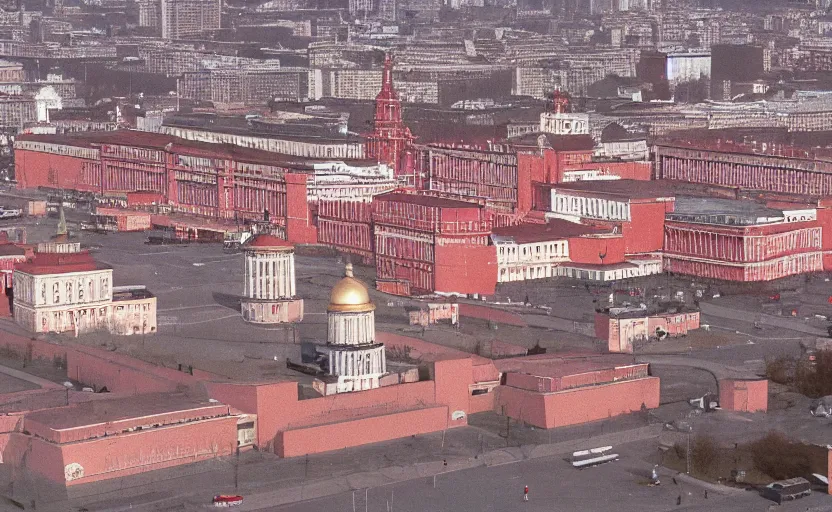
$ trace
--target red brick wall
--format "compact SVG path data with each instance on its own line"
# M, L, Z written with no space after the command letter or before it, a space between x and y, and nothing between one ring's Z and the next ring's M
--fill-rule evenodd
M467 416L469 412L469 402L470 394L468 384L472 383L472 363L471 358L465 359L445 360L433 362L432 375L435 385L435 402L448 406L447 416L448 427L467 426ZM464 412L464 417L454 420L451 416L458 411Z
M596 338L612 343L610 339L610 326L611 320L609 316L604 314L598 313L596 311L595 318L594 326L595 334Z
M625 253L634 254L661 251L664 243L664 229L665 213L673 209L674 202L665 203L631 203L630 208L632 221L623 223L622 230L625 241Z
M454 292L462 294L470 294L493 295L496 289L497 275L496 246L474 246L462 244L444 245L436 244L434 248L435 258L435 291L444 292Z
M275 444L277 454L282 457L290 457L335 450L415 435L439 431L445 428L448 407L438 406L433 408L400 412L379 416L354 420L346 422L321 425L279 432Z
M221 418L183 424L161 429L154 429L97 439L86 442L69 444L61 446L64 464L57 466L62 472L65 465L75 462L84 467L84 477L67 483L73 485L136 474L157 469L195 462L233 454L237 443L237 417L230 416ZM49 478L53 478L52 470L53 462L50 466ZM39 439L36 444L47 444ZM64 481L64 475L60 474L60 481Z
M614 236L612 237L574 237L569 239L569 256L571 261L576 263L593 264L602 264L600 254L607 254L602 263L606 265L623 262L625 254L625 239L620 236Z
M66 346L56 345L39 340L35 340L5 332L0 332L0 347L13 352L21 357L30 358L34 360L39 359L53 360L58 359L66 359L67 355L67 350Z
M642 404L651 409L659 406L659 378L649 377L640 379L575 389L556 393L544 394L503 386L498 388L495 404L495 410L542 428L552 428L589 422L608 418L640 410Z
M286 234L288 240L295 243L312 244L317 243L317 228L313 226L307 199L307 176L302 174L285 173L287 202L286 209Z
M527 324L519 315L489 307L465 303L459 304L459 312L460 316L486 320L490 320L507 325L511 325L525 327Z
M828 270L832 269L832 251L832 237L832 207L828 208L817 208L817 222L822 228L821 240L822 248L824 252L823 259L823 266L824 270Z
M153 365L137 359L89 347L74 346L67 350L67 376L87 385L101 387L106 386L110 392L135 394L174 391L181 385L196 385L197 380L183 372Z
M46 187L79 189L80 175L84 162L91 161L66 155L58 155L18 149L14 151L15 157L15 173L19 188L29 188ZM52 174L54 181L50 182L50 169L55 170Z
M768 381L764 379L756 380L740 380L724 379L719 381L719 393L720 407L726 410L742 412L766 412L768 403Z

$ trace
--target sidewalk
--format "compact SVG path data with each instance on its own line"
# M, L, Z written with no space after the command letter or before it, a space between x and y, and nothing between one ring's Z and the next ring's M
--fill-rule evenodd
M363 491L401 482L422 478L427 479L447 473L480 467L490 467L521 462L527 460L570 454L574 451L599 446L610 445L614 446L658 437L663 425L651 425L630 430L612 433L585 439L568 441L549 445L530 445L492 450L480 456L447 458L447 467L441 459L407 465L395 465L368 471L326 477L298 482L296 478L290 478L255 487L248 488L243 484L237 492L245 496L245 502L235 509L242 512L259 510L292 503L307 501L352 491ZM88 510L115 512L134 510L138 512L154 510L163 510L167 507L181 506L184 501L196 505L210 502L211 495L203 493L192 493L187 495L177 495L138 504L123 506L100 508L88 505ZM137 502L142 497L136 496Z

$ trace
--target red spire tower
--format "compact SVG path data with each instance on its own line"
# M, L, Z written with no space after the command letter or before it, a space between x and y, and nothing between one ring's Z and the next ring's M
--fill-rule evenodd
M413 142L413 137L408 127L404 125L402 118L402 108L393 84L392 74L393 62L388 53L385 57L381 89L376 98L376 104L374 120L374 130L367 140L367 156L391 166L396 176L400 174L402 164L401 160L404 150Z

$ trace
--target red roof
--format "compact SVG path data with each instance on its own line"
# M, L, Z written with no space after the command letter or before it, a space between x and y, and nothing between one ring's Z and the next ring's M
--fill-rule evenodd
M598 234L604 234L611 233L611 230L575 223L561 219L554 219L545 224L521 224L513 226L501 227L493 229L493 235L513 238L516 243L529 243L559 240L580 236Z
M294 244L288 241L269 234L259 234L254 237L245 243L245 247L247 247L262 249L289 249L294 247Z
M25 249L14 244L10 243L2 243L0 246L0 256L25 256L26 253Z
M427 195L398 192L388 192L374 197L374 201L381 201L396 202L414 204L430 207L447 208L482 208L484 206L475 202Z
M83 251L78 253L36 253L32 262L22 263L16 266L15 269L25 273L39 275L69 273L101 270L111 268L106 265L97 263L87 251Z

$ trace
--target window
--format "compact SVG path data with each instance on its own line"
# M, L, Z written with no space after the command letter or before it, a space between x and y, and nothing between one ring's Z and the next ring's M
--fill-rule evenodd
M59 283L55 283L53 289L53 303L57 304L58 303L60 302L60 285Z

